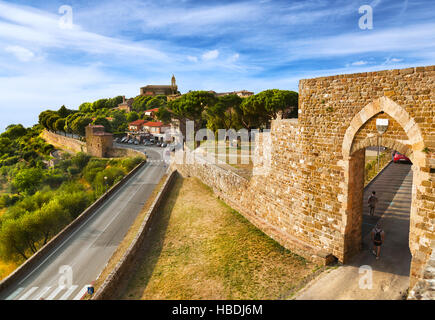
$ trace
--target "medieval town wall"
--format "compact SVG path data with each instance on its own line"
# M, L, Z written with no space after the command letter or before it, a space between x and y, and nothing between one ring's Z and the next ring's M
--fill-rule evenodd
M299 86L299 115L297 120L272 120L270 138L270 159L266 161L261 151L256 151L261 157L250 180L236 178L233 173L223 171L210 164L189 164L177 165L177 169L182 173L197 177L213 188L223 199L266 233L288 248L313 259L322 258L327 262L332 255L345 263L361 248L361 234L364 156L363 148L377 145L376 118L389 119L389 128L382 138L382 144L408 155L413 162L413 196L410 220L409 246L413 257L411 267L411 286L421 277L432 252L431 244L435 242L435 91L435 66L422 67L335 76L301 80ZM260 135L258 142L265 138Z

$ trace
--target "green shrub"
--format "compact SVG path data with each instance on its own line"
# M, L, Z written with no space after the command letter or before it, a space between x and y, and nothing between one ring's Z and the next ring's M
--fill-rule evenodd
M125 173L121 168L114 167L110 167L110 168L105 169L96 174L93 184L96 189L102 190L106 188L110 188L112 185L121 180ZM104 177L108 177L105 180Z
M36 191L43 178L43 171L38 168L30 168L26 169L22 169L17 172L14 177L12 181L13 187L20 192L32 193Z
M68 178L64 173L59 170L61 169L51 169L46 172L45 175L43 182L44 184L48 185L53 188L58 187Z
M72 160L68 159L64 160L59 161L59 162L55 167L60 169L65 172L67 172L68 168L72 166Z
M79 174L81 171L80 169L74 166L72 166L67 169L68 173L72 176Z
M56 197L59 201L64 209L68 211L72 218L75 219L79 215L90 205L92 200L89 194L84 191L78 190L71 193L62 192Z
M0 208L8 207L13 205L22 198L19 196L15 194L12 195L8 194L4 194L0 196Z
M12 156L4 159L0 160L0 167L3 166L8 166L16 164L19 161L20 157L18 156Z
M75 155L75 156L71 158L72 164L73 164L78 167L80 171L87 165L91 157L92 156L85 154L87 153L80 152Z
M125 159L122 161L122 165L126 170L128 172L135 168L138 164L142 162L144 160L140 157L135 157L133 158L129 158Z

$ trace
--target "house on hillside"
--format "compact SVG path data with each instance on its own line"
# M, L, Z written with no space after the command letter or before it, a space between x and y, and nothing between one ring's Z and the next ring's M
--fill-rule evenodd
M152 134L162 134L164 133L172 127L168 124L164 124L161 122L146 122L143 126L143 128L147 131Z
M139 132L143 131L144 127L144 125L146 122L146 120L139 120L141 119L134 121L130 123L128 127L130 131L135 132Z
M209 92L214 94L217 97L225 96L230 95L236 95L242 98L245 98L254 95L254 92L249 91L245 90L239 90L241 91L224 92L218 93L214 91L209 91Z
M156 115L155 115L159 109L160 108L155 108L147 110L143 113L145 113L145 115L151 117L155 120L156 120Z

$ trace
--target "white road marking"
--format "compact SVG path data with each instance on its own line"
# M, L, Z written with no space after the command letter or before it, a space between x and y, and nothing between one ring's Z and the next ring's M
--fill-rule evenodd
M8 296L5 300L12 300L20 294L24 289L24 287L21 287L19 288L12 293L12 294Z
M29 290L23 295L18 299L20 300L26 300L32 293L38 289L38 287L33 287Z
M68 290L67 292L62 295L59 299L60 300L66 300L74 291L78 286L76 285L72 285Z
M53 298L57 296L61 290L62 291L64 288L65 290L65 286L59 286L45 299L48 300L53 300Z
M36 297L31 300L39 300L49 291L51 287L45 287Z
M87 292L87 288L92 285L85 285L73 299L74 300L80 300L85 293Z

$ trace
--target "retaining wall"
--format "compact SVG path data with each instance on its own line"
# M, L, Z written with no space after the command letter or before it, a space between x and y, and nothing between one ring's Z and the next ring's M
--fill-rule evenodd
M75 153L82 152L86 152L86 144L83 142L76 139L54 133L47 130L45 130L40 134L43 139L57 148L69 151Z
M64 150L75 153L82 152L87 152L87 148L86 143L76 139L51 132L47 130L45 130L41 133L41 137L49 143L56 147L56 148ZM107 157L113 158L132 157L138 157L146 158L146 155L142 152L133 149L125 148L110 148L107 152Z
M125 279L134 263L139 250L149 229L153 217L159 209L163 199L166 198L167 194L170 190L178 171L172 171L167 178L145 217L137 234L119 262L117 264L114 269L109 275L102 285L97 291L92 298L92 300L107 300L112 299L116 294L121 282Z

